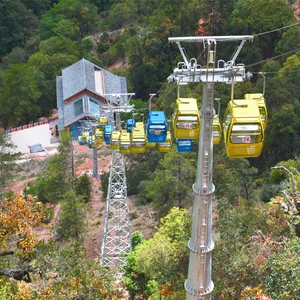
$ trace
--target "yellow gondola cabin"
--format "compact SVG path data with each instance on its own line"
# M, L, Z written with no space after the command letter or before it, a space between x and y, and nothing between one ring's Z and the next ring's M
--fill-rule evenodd
M213 144L220 144L221 138L221 127L219 117L218 115L215 115L213 119Z
M82 139L82 144L84 144L88 146L88 142L90 135L88 131L86 131L82 133L82 137L81 141Z
M146 149L146 139L144 125L142 122L137 122L135 127L132 128L131 133L131 153L136 154L138 154L145 153Z
M92 149L93 148L98 148L100 144L96 141L95 135L91 136L90 136L88 140L88 147Z
M259 157L262 151L264 142L264 135L263 124L259 110L256 101L241 99L239 100L231 100L229 103L225 112L223 130L226 149L229 157L243 158L250 157Z
M119 150L120 140L120 132L118 131L113 131L112 133L110 147L111 150Z
M170 152L172 147L172 142L171 135L169 131L167 131L167 137L165 142L158 143L158 150L161 152Z
M265 130L267 125L268 117L267 109L265 101L265 99L262 93L255 93L253 94L245 94L245 96L244 96L246 100L252 100L256 101L256 102L258 106L262 121L263 121L264 129Z
M104 141L104 134L103 129L97 128L95 131L95 139L98 144L102 144Z
M177 108L173 120L174 135L176 139L194 139L198 138L200 130L200 117L199 113L196 99L192 98L180 98L176 100L176 106Z
M120 150L119 150L121 154L130 154L131 152L130 138L130 134L125 130L122 130L121 134L120 135Z
M156 148L157 144L156 142L148 142L146 139L146 148Z
M99 122L99 126L100 128L104 128L106 124L107 125L108 124L108 120L107 117L100 117Z

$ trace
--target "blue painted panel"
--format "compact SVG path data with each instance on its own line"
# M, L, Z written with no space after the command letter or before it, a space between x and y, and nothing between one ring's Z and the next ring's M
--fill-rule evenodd
M78 123L75 123L70 126L70 131L74 139L77 140L78 138Z

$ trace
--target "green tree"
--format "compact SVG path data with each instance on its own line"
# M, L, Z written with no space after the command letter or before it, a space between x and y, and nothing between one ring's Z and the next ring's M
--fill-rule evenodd
M16 164L15 162L17 158L15 153L14 152L15 148L16 148L15 144L11 141L10 135L6 134L1 129L0 136L0 190L2 194L2 190L6 183L10 182L10 180L14 177L16 169Z
M64 194L70 189L72 180L71 179L70 170L66 170L66 164L65 160L62 156L58 155L50 158L47 162L46 166L45 171L38 174L37 179L35 183L27 192L37 196L40 201L45 202L49 201L50 202L55 203L63 198Z
M284 243L284 247L280 251L273 253L269 259L266 264L267 271L264 280L264 285L266 289L269 294L274 300L285 299L298 299L300 296L300 271L299 267L300 263L300 244L299 238L294 238Z
M154 207L158 209L161 214L166 213L172 206L187 207L188 205L188 199L191 199L189 192L194 181L195 177L195 160L190 158L192 154L188 154L184 155L173 149L171 152L166 154L163 160L160 161L159 168L155 171L151 180L147 180L142 182L139 188L142 196L153 200Z
M85 248L78 242L68 244L68 247L61 247L51 239L48 243L41 242L36 246L29 264L33 273L31 277L32 282L28 283L16 280L4 281L4 289L2 284L0 290L0 295L4 294L4 299L67 299L71 297L79 299L101 299L105 300L114 299L121 299L121 291L117 288L116 281L116 276L112 270L108 270L103 267L97 262L87 262Z
M40 51L38 51L29 57L28 64L37 68L44 73L45 79L42 86L40 88L43 94L39 100L39 104L41 109L41 115L45 116L49 115L49 112L57 106L56 99L56 76L61 75L61 70L76 62L79 59L76 56L62 53L58 53L51 55L46 54Z
M58 148L59 155L63 161L65 165L64 168L65 172L64 181L65 184L72 183L72 185L74 185L75 175L74 163L73 148L73 138L71 133L69 132L63 132L61 135L59 143Z
M251 166L249 161L245 159L232 159L227 157L227 155L216 155L214 165L214 182L216 182L216 193L215 191L217 197L225 197L233 203L235 203L239 196L241 196L246 199L254 199L256 195L256 188L257 188L255 180L258 173L257 169Z
M127 24L128 24L131 19L130 8L127 4L126 2L124 3L117 3L111 8L110 13L108 19L108 23L109 23L112 30L115 30L120 28Z
M31 121L37 120L36 119L39 114L40 110L38 102L42 94L40 88L44 76L39 70L32 66L17 64L12 66L3 74L2 81L2 85L0 89L0 103L1 109L0 114L3 125L7 127L8 125L13 126L21 124L27 124Z
M95 5L98 9L98 12L107 11L111 8L111 6L117 1L113 0L90 0L91 3Z
M39 17L47 11L53 4L58 2L58 0L21 0L21 2L25 5L27 9L29 9L33 11L35 15Z
M169 213L165 218L161 219L161 223L157 232L154 237L136 246L133 252L128 255L127 265L125 269L125 284L129 287L129 291L132 298L136 295L147 295L145 291L150 291L149 281L154 280L157 284L156 290L152 291L164 296L171 297L167 299L182 299L184 292L183 283L187 273L188 248L187 243L191 233L191 217L185 209L172 208Z
M26 193L27 194L31 193L36 196L38 196L39 200L44 202L49 201L54 203L61 199L65 194L68 191L73 187L75 178L74 174L74 170L72 137L70 133L64 132L61 137L58 148L59 154L50 158L47 162L46 167L44 171L38 174L36 182L30 186Z
M300 124L297 116L298 116L300 107L299 104L294 105L290 104L285 104L274 114L268 125L266 132L266 152L267 160L273 165L280 161L287 160L294 157L299 154L299 144L300 140L299 135Z
M277 45L275 49L276 53L280 54L288 52L295 49L299 48L300 44L300 33L298 28L296 27L292 27L283 32L282 36Z
M291 8L288 4L280 0L273 0L267 3L263 0L246 0L244 1L237 1L234 7L234 11L232 12L231 27L233 34L253 34L268 31L277 28L285 26L285 25L295 23L296 21L295 17ZM270 52L274 52L274 50L283 33L281 32L275 32L275 33L259 37L259 43L264 56L269 56Z
M55 36L59 27L61 31L61 23L63 19L68 20L73 23L75 28L79 28L80 36L81 38L90 33L96 28L99 18L97 14L97 8L88 1L86 0L82 1L78 0L61 0L58 4L52 7L47 13L42 16L40 24L40 34L42 39L46 39Z
M3 0L0 4L0 59L5 55L9 53L13 48L18 46L23 47L28 39L36 34L38 27L38 19L30 9L26 8L22 1L16 0Z
M58 36L62 36L73 40L77 40L79 37L80 36L79 27L70 20L64 19L62 19L57 25L54 31Z
M84 230L86 219L86 206L82 196L77 196L74 191L70 191L64 194L64 200L62 204L62 210L59 217L59 221L58 226L56 232L58 238L66 239L71 238L79 239L81 234Z
M68 38L63 36L56 36L50 38L46 40L41 41L40 46L40 52L44 53L45 54L51 55L60 53L61 54L70 55L74 56L78 58L80 57L80 47L79 43Z
M90 198L91 188L91 182L87 174L84 174L84 175L77 177L75 181L75 191L77 195L79 195L83 196L84 201L87 202L88 202Z
M132 250L134 250L136 246L138 246L140 244L144 243L145 240L143 234L140 232L137 231L135 232L131 235L131 240Z
M109 173L107 172L103 172L105 173L101 174L101 189L104 195L104 197L106 197L108 192L109 180Z
M287 98L282 104L298 104L298 94L299 96L300 89L297 83L298 83L300 79L300 75L296 72L292 72L295 70L298 70L300 66L300 52L297 52L297 53L288 57L283 65L283 67L278 73L279 77L284 88L284 89L288 91Z
M6 55L2 58L3 68L4 69L6 69L10 67L11 65L16 64L24 64L26 63L28 59L28 55L24 48L16 47L12 49L11 53L10 53Z
M265 263L272 252L278 250L278 246L284 237L290 237L293 235L286 221L286 217L280 207L258 202L251 200L246 200L239 198L236 204L232 205L229 201L224 198L218 198L218 217L216 228L213 270L213 275L215 286L215 294L217 298L221 298L221 294L228 299L232 299L239 298L243 289L249 286L253 287L262 284L263 278L266 274Z

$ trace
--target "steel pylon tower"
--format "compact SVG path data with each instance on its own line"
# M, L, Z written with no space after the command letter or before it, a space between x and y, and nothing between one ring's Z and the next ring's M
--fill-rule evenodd
M178 64L173 73L168 79L170 81L179 81L184 83L203 82L202 97L202 104L200 113L201 117L197 165L196 181L193 186L194 195L194 203L192 225L192 234L188 244L190 251L188 278L185 283L186 295L186 300L210 300L214 285L211 277L212 265L212 251L214 247L214 243L212 237L212 195L215 188L212 182L213 150L213 118L215 113L214 106L214 82L229 83L241 82L246 79L245 66L242 64L235 65L235 61L246 40L252 40L253 36L207 36L205 37L189 37L169 38L170 43L175 41L185 61ZM198 64L195 58L188 60L183 47L181 46L180 42L202 42L205 48L207 61L205 68ZM217 41L236 41L238 40L242 41L229 62L222 60L216 61L216 49Z
M123 272L123 268L126 262L126 256L129 252L131 248L130 239L130 226L128 205L127 192L127 185L126 180L124 156L117 151L112 151L112 158L110 168L109 183L107 197L107 202L104 226L100 259L100 262L103 266L116 269L118 277L122 276ZM121 130L120 117L120 112L129 112L133 110L134 106L129 104L129 100L133 94L106 95L107 96L116 97L117 101L109 102L114 104L109 104L102 107L103 111L115 113L116 125L115 123L116 130Z
M125 170L124 155L122 155L117 151L113 151L110 169L109 184L107 198L107 204L105 218L103 237L101 253L101 264L106 267L115 268L119 268L118 273L122 272L122 268L125 264L126 255L130 250L130 241L129 236L130 224L128 212L127 190Z

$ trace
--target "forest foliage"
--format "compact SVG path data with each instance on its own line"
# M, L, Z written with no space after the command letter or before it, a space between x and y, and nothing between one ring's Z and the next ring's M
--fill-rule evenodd
M290 4L296 1L272 0L218 0L214 1L202 0L127 0L123 1L103 0L5 0L0 3L0 119L4 129L37 120L41 116L48 116L56 106L55 82L62 69L84 57L102 67L127 78L129 92L136 92L137 103L146 102L150 93L157 92L153 108L164 110L169 119L172 115L177 92L176 83L167 84L166 79L182 59L176 46L168 43L167 38L173 36L258 34L297 23ZM229 159L222 144L214 147L214 180L217 203L215 210L215 247L213 255L213 279L215 283L214 299L254 299L259 296L268 299L296 299L300 297L299 250L299 195L292 190L293 177L298 191L300 187L299 151L300 147L300 109L299 98L300 34L298 25L256 36L252 42L247 42L237 59L237 63L244 63L247 71L253 72L252 80L235 86L235 97L242 99L245 93L263 92L263 81L257 72L265 72L266 80L265 95L269 116L263 153L258 159ZM12 300L23 294L25 299L63 299L70 295L92 299L119 299L118 291L113 283L112 274L95 264L84 264L84 249L72 240L80 241L85 221L85 209L90 193L90 185L87 178L73 178L70 137L64 135L62 139L59 155L49 160L44 171L38 174L36 181L25 189L24 198L19 195L10 195L0 201L0 216L3 223L0 227L0 237L3 244L0 260L0 297L10 295ZM192 153L183 155L173 151L165 155L156 151L128 158L127 171L128 194L138 194L140 203L152 205L161 223L152 239L144 240L140 234L133 235L134 250L128 255L125 283L132 299L162 299L184 299L184 281L187 276L188 254L187 242L190 237L192 193L190 188L195 180L196 144ZM58 234L71 247L60 250L56 244L38 244L30 234L36 223L28 223L25 227L12 222L9 209L15 212L17 207L20 224L34 219L28 214L41 213L42 202L61 202L63 207ZM12 146L4 134L0 136L0 185L4 186L13 174L15 157L8 155L4 149ZM230 85L215 84L215 96L221 100L221 117L230 98ZM229 60L237 45L232 43L219 44L217 59ZM183 96L195 97L201 102L201 84L192 84L179 92ZM184 46L190 57L198 57L203 47L190 44ZM293 176L281 169L269 169L274 166L285 166ZM19 243L10 245L7 241L16 237L20 239ZM103 189L107 188L108 177L103 176ZM11 282L6 279L15 276L22 278ZM46 280L40 281L37 274L42 274ZM17 266L23 272L15 274ZM28 278L36 283L32 286Z

